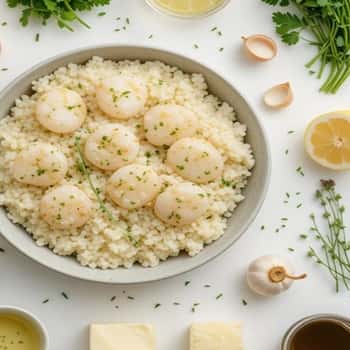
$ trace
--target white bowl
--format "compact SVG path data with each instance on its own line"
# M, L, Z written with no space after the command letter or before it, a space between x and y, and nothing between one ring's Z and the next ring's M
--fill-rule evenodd
M121 268L113 270L100 270L81 266L74 258L55 255L50 249L37 246L32 238L19 226L14 224L7 218L5 209L0 209L0 230L3 236L20 251L38 262L52 269L70 276L92 281L108 283L136 283L152 281L170 277L186 272L206 263L226 250L243 234L257 214L264 200L269 183L270 173L270 155L267 140L262 127L252 109L236 89L222 77L200 63L175 53L148 47L128 46L102 46L82 49L51 58L39 64L23 74L8 86L0 95L0 119L7 115L16 98L24 94L30 94L32 81L49 74L59 67L72 63L84 63L93 56L101 56L112 60L138 59L142 61L153 60L160 60L170 65L179 67L182 71L200 73L205 77L211 92L222 100L234 106L238 115L238 119L248 127L247 140L252 146L256 161L256 165L244 191L245 199L236 209L229 221L227 231L220 239L209 245L193 258L184 254L170 259L153 268L144 268L137 265L129 269Z
M26 320L32 325L34 326L40 338L41 348L36 350L48 350L49 348L49 340L48 333L45 327L41 321L31 313L21 308L15 306L1 305L0 306L0 315L3 314L16 316L21 319Z

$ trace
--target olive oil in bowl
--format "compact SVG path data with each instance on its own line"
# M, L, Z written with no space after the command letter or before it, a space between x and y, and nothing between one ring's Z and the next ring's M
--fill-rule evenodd
M316 321L302 327L294 336L291 342L291 350L350 350L350 325L338 322L321 320L322 321Z
M190 18L200 17L209 15L219 10L225 6L230 0L146 0L152 7L164 13L177 16L179 17Z
M43 342L42 337L38 328L31 320L14 313L8 312L2 313L0 310L0 350L43 350Z

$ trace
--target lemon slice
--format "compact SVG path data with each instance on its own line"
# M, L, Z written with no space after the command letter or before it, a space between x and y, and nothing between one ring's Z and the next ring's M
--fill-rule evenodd
M165 9L174 13L185 15L189 15L200 14L209 12L223 4L225 0L154 0L154 2Z
M337 111L326 114L320 116L311 121L306 130L304 138L305 146L306 151L312 159L321 165L334 170L345 170L350 169L350 111Z

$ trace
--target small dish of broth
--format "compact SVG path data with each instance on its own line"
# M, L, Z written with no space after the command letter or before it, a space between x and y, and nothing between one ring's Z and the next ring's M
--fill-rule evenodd
M47 350L47 334L41 323L32 315L21 309L10 307L0 307L0 350Z
M333 315L316 315L301 320L292 326L288 331L282 343L282 350L350 350L350 320Z

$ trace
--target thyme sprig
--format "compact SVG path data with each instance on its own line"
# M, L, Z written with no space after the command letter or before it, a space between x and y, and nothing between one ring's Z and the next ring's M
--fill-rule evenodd
M99 192L92 182L91 175L90 171L84 159L84 158L80 145L80 137L76 137L75 140L75 147L77 151L78 156L78 160L77 164L80 172L85 176L88 182L91 189L95 195L97 200L98 201L100 210L106 214L110 221L115 222L116 220L114 216L111 212L106 206L102 198L101 197Z
M314 214L309 215L313 224L310 229L321 243L321 253L318 253L313 247L309 247L308 256L315 259L316 262L327 269L335 282L336 291L338 292L342 286L349 290L350 284L350 242L347 237L346 232L346 227L344 223L344 216L345 208L341 203L342 196L335 190L335 182L332 180L321 180L321 188L316 191L316 197L323 208L323 218L326 222L327 232L322 232L317 222Z

